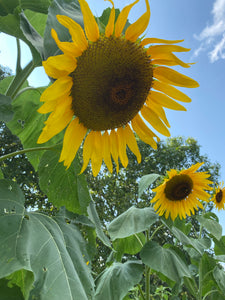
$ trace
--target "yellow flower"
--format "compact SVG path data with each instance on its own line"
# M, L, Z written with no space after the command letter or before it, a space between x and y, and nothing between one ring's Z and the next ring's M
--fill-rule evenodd
M124 27L131 9L139 0L132 3L123 8L115 22L115 7L112 0L107 0L113 5L104 34L100 34L96 21L86 1L79 0L84 22L84 30L74 21L67 16L57 15L58 22L68 29L73 42L63 42L59 40L56 31L52 29L51 34L56 43L63 54L50 57L43 63L46 73L56 81L43 92L40 101L45 102L38 112L45 114L51 112L37 143L44 143L66 128L60 160L69 168L83 140L83 166L81 172L85 170L91 159L93 175L95 176L99 173L103 160L111 173L113 169L112 157L116 165L117 173L119 168L119 159L124 167L127 167L128 161L126 150L127 145L136 156L138 163L142 160L138 147L134 133L134 130L141 140L156 149L159 138L146 124L147 121L156 131L166 136L170 135L167 127L170 127L164 109L187 110L174 100L190 102L190 98L173 86L193 88L198 86L197 82L186 76L165 66L175 66L190 67L190 65L179 60L172 52L182 52L191 50L174 44L182 40L169 41L155 38L148 38L140 39L140 35L146 30L150 19L150 10L149 1L145 0L146 6L146 12L134 23L129 26L123 35ZM145 47L150 44L159 44L151 46Z
M179 172L173 169L167 172L169 178L165 179L163 183L152 191L157 192L154 198L150 201L154 203L154 208L161 217L165 212L165 218L168 218L170 214L173 221L179 214L180 219L186 218L186 214L189 216L195 213L195 210L198 210L198 207L202 209L203 207L202 203L198 200L209 201L209 194L205 190L211 190L212 188L208 185L213 183L207 179L211 175L206 172L200 172L196 173L197 169L204 163L198 163L193 165L188 169Z
M214 203L216 208L219 210L224 209L225 199L225 189L223 181L222 183L219 184L221 185L218 185L215 191L215 193L213 199L212 199Z

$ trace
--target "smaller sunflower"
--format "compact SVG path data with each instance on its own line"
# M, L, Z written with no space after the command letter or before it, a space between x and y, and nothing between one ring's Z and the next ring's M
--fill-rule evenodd
M188 169L179 172L174 169L167 171L168 176L161 185L152 190L157 193L154 198L150 201L154 203L154 208L161 217L165 213L166 220L170 215L173 221L179 215L180 219L186 218L186 213L189 217L199 208L203 209L203 206L200 200L209 202L209 194L204 190L208 190L213 189L208 185L213 183L207 179L211 175L206 172L196 172L200 167L203 163L198 163L193 165Z
M218 210L225 209L224 207L225 201L225 191L224 182L223 182L219 184L215 190L215 192L214 196L212 200L213 200L215 206Z

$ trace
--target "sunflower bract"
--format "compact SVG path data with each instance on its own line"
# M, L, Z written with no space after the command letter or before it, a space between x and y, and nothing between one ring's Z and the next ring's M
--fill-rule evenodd
M139 163L142 159L138 148L134 132L146 143L156 149L160 137L148 127L166 136L170 135L168 129L169 125L164 108L176 110L186 110L183 106L175 101L191 102L190 98L173 86L193 88L199 86L196 81L168 67L179 65L185 67L191 67L175 56L172 52L182 52L190 50L174 44L182 42L179 40L170 41L154 38L140 38L148 26L150 18L150 10L149 1L145 0L146 12L123 32L130 10L134 7L138 0L124 7L115 22L115 10L113 1L109 0L112 7L108 22L105 29L105 34L101 34L94 16L85 0L79 0L84 22L84 30L74 21L67 16L57 15L57 20L68 29L73 42L60 41L57 32L52 28L52 36L62 54L48 58L43 64L46 73L56 81L43 92L40 101L45 102L38 112L43 114L50 113L37 143L44 143L65 129L63 146L60 159L68 169L74 159L78 150L83 142L83 163L82 172L85 170L90 160L94 177L98 174L101 168L103 159L110 172L114 171L112 161L115 161L117 173L119 169L119 160L124 167L128 165L127 146L136 156Z

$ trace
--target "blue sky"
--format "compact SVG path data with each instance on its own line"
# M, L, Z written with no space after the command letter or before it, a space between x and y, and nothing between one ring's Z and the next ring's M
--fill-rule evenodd
M151 14L151 18L150 23L146 32L146 37L156 37L166 39L185 39L181 45L191 49L191 51L178 56L186 62L197 62L190 69L177 68L177 70L193 78L199 82L200 87L196 89L185 89L185 92L192 98L192 102L185 104L188 112L167 111L167 115L171 125L171 136L177 136L192 137L196 139L201 146L201 154L207 154L211 162L219 162L221 165L221 180L225 180L225 138L224 134L225 128L224 114L225 110L225 0L150 0ZM0 64L8 66L14 71L15 65L16 51L14 39L0 33ZM104 8L111 6L110 2L101 0L87 0L94 14L100 16ZM30 77L30 85L45 85L47 81L47 77L39 67ZM135 21L145 10L145 0L140 0L138 4L134 7L129 16L131 23ZM125 0L114 0L115 7L121 8L133 1ZM22 64L25 65L29 61L27 48L23 46L23 50ZM225 213L223 212L218 214L221 220L225 218Z

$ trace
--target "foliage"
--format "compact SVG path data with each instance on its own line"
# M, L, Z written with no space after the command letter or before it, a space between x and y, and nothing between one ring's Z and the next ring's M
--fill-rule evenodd
M173 168L187 168L198 162L205 162L202 171L209 171L214 182L218 179L219 165L211 163L207 157L200 154L200 148L195 139L173 138L159 144L156 152L140 141L138 142L142 155L142 163L138 165L133 155L128 152L130 165L127 169L121 168L118 174L111 174L103 168L98 178L93 178L89 169L85 174L80 175L80 159L78 155L67 171L62 164L58 162L61 145L62 135L58 135L43 147L36 143L46 117L36 112L40 105L39 98L45 88L31 88L27 81L29 74L49 56L58 54L58 50L50 35L51 27L56 28L64 42L68 40L70 34L57 23L56 14L67 14L83 27L83 22L79 5L77 0L43 0L39 1L27 0L3 0L0 4L0 30L17 38L18 58L15 75L11 76L11 72L1 68L0 97L0 149L1 155L0 164L0 299L44 299L78 299L119 299L200 299L224 300L225 274L223 267L225 260L225 237L218 219L211 211L211 203L198 214L186 220L177 219L173 222L157 215L149 202L153 195L152 188L158 185L166 170ZM23 69L20 64L20 45L19 40L23 40L30 48L33 60ZM98 20L102 30L110 12L108 8Z

